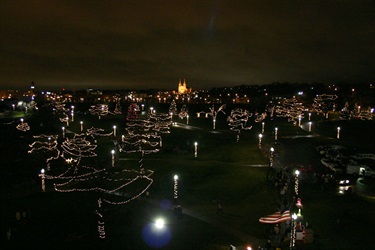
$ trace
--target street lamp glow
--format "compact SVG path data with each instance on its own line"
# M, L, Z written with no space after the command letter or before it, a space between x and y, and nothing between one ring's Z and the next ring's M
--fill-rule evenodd
M65 138L65 127L62 127L62 137Z
M340 132L341 128L339 127L337 127L337 139L341 138L340 137Z
M198 143L196 142L194 143L195 149L195 159L197 156L197 149Z
M311 132L311 130L312 122L310 120L309 125L309 132Z
M82 133L83 130L83 121L80 121L80 127Z
M158 229L163 229L165 224L164 220L160 218L159 218L157 219L156 219L155 223L155 227Z
M293 212L292 217L295 221L297 219L297 215L298 214L294 213Z
M259 134L259 140L258 147L261 148L262 139L263 135L261 134Z
M174 180L178 180L178 175L174 175Z
M299 170L296 170L295 173L296 176L299 176L300 172Z

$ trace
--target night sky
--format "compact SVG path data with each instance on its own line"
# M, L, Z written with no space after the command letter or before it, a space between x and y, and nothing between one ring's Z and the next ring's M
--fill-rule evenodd
M268 84L274 82L375 83L375 0L365 0L259 1L166 0L97 1L1 0L0 7L0 88L22 88L30 85L32 80L40 87L59 88L76 88L137 89L156 88L175 89L180 78L185 79L188 85L194 89L209 89L213 87L234 86L245 84Z

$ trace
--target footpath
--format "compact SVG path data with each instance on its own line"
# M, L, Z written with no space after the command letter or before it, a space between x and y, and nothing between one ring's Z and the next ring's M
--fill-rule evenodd
M189 216L198 220L202 221L215 227L221 230L226 233L236 237L244 242L245 242L252 246L253 249L256 249L256 247L261 246L263 241L254 237L223 222L218 219L203 215L189 208L183 207L182 212L183 216ZM150 197L146 197L148 198L140 199L155 206L159 206L159 202L155 199ZM238 249L240 250L246 248L246 246L235 246L237 250ZM173 213L173 207L171 207L171 213ZM229 244L228 242L228 246L229 248Z

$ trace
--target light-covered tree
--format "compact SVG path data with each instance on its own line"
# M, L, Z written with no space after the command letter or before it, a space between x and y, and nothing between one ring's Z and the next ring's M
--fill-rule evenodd
M209 115L212 116L213 122L213 128L215 131L216 127L216 120L217 116L221 111L224 115L225 114L224 110L226 106L225 104L220 106L216 111L215 108L214 103L210 109L209 107L210 111Z
M250 117L253 115L246 110L239 108L238 108L231 111L230 116L228 116L227 120L230 127L230 130L237 132L236 139L237 143L239 140L240 134L242 130L249 130L253 127L247 125L248 122Z
M128 108L126 120L129 121L133 121L137 119L138 117L138 116L137 112L139 111L139 107L137 103L131 103Z

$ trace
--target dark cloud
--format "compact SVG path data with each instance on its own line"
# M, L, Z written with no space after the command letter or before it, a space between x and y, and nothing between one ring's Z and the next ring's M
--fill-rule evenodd
M0 85L5 87L24 86L32 81L51 87L149 88L149 87L173 89L180 78L185 78L192 87L205 88L243 84L267 84L275 81L326 82L370 82L375 80L375 4L371 1L237 1L170 1L166 0L114 1L30 1L16 0L0 2L0 26L1 30L0 49Z

